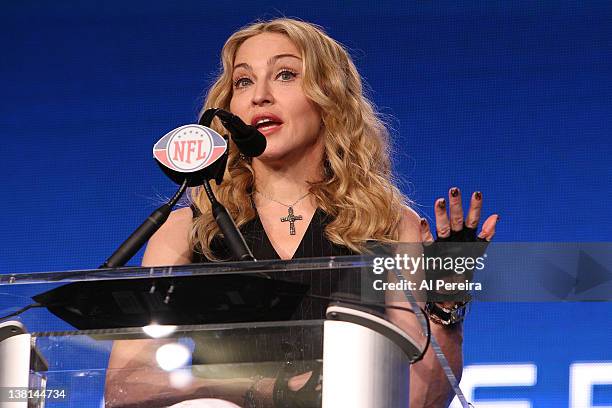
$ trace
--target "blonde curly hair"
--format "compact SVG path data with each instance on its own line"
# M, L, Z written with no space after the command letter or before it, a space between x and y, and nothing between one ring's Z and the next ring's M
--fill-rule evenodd
M325 229L325 236L332 242L360 253L366 252L365 241L397 242L399 224L408 201L396 186L391 169L388 130L363 92L362 80L350 56L343 46L331 38L317 25L293 19L281 18L248 25L232 35L223 46L221 58L222 71L208 92L202 112L213 107L229 110L233 90L232 69L236 53L245 40L262 33L279 33L287 36L301 52L304 66L303 91L320 109L324 126L324 160L321 164L323 179L309 186L318 207L333 218ZM241 159L239 152L231 145L227 168L222 185L212 187L218 200L224 205L239 227L256 217L251 198L255 177L250 161ZM210 210L210 205L203 187L191 189L190 198L201 214L195 218L190 236L191 246L209 259L217 260L211 249L211 242L220 232ZM227 132L215 118L211 127L220 133Z

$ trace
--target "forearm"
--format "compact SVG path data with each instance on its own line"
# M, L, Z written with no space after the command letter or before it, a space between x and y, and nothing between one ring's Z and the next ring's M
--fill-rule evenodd
M254 385L255 380L250 378L222 379L203 378L194 376L188 377L184 384L178 384L172 381L172 374L160 368L157 363L155 355L158 348L175 340L171 339L141 339L139 340L116 340L113 346L106 375L105 396L105 407L160 407L186 400L198 398L215 398L224 399L242 405L247 391L253 386L258 399L266 399L259 394L266 394L268 382L273 385L273 380L262 379ZM271 399L272 391L267 392ZM187 370L187 375L192 374Z
M105 397L105 408L145 408L165 407L183 401L201 398L213 398L225 400L242 406L244 402L247 391L253 387L255 381L249 378L217 379L208 379L192 377L187 385L179 386L173 386L170 380L172 374L165 371L150 369L124 370L120 373L111 374L107 377ZM271 388L268 392L268 383L273 387L273 379L263 379L257 384L255 395L261 406L271 406ZM265 396L261 394L270 394Z
M199 385L197 380L184 387L176 388L170 386L169 373L154 369L145 369L135 370L125 369L120 372L107 374L105 394L105 408L164 407L182 401L199 397L203 398L211 396Z
M451 386L431 346L430 346L424 358L411 366L410 387L410 408L438 408L447 407L454 396ZM432 335L436 338L451 368L458 380L460 379L463 365L462 351L463 331L460 323L450 328L431 322Z

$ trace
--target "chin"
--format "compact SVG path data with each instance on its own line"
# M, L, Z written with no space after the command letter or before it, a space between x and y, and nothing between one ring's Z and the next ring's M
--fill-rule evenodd
M268 139L268 144L266 149L263 154L257 157L257 159L264 163L272 165L273 164L288 164L297 163L306 156L313 157L319 156L313 150L314 145L295 145L291 146L283 145L278 146L276 142Z
M256 159L264 163L269 164L276 163L280 163L287 159L287 155L286 153L278 152L269 152L266 150L263 154L257 157Z
M287 149L286 144L278 143L278 140L272 140L269 138L267 138L267 145L264 153L256 158L262 161L276 161L281 160L285 157L290 153L291 149Z

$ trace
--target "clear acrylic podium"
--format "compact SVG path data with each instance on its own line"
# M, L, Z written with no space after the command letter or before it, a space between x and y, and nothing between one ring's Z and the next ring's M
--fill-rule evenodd
M169 267L117 269L0 275L0 314L4 316L38 301L37 306L0 322L0 408L55 407L223 407L272 406L279 384L290 383L307 386L317 378L323 379L313 389L321 394L317 407L400 408L409 407L409 366L422 353L426 339L413 314L405 310L410 304L379 290L381 280L394 279L372 273L372 256L351 256L290 260L201 264ZM247 393L259 396L247 401Z

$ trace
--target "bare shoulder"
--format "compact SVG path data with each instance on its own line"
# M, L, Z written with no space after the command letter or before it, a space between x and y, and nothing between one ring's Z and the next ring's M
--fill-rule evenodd
M189 243L189 234L191 229L193 216L191 208L187 207L173 211L170 215L167 220L151 238L148 243L142 262L142 266L157 266L187 264L191 262L191 249Z
M190 230L192 224L193 218L193 213L191 207L186 207L176 210L172 211L169 216L167 220L158 231L164 234L181 234Z
M172 221L172 222L176 223L177 222L182 222L186 221L191 222L191 221L193 217L193 212L191 208L192 207L185 207L172 211L168 219L167 223Z
M404 207L402 210L402 219L400 223L399 230L399 240L402 242L421 242L420 227L420 216L416 212L416 211L409 207Z

